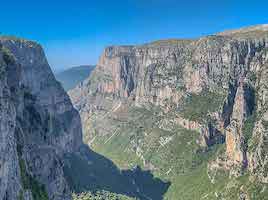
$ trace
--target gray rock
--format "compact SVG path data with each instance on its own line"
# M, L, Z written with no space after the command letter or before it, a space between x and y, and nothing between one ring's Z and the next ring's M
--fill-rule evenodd
M82 143L82 135L80 118L78 112L74 109L68 96L60 85L55 79L47 62L41 46L33 42L14 38L10 38L0 37L1 53L0 52L1 72L0 98L1 104L1 117L0 126L1 130L0 141L0 199L7 200L13 200L18 198L33 199L34 195L32 189L34 184L44 195L47 194L49 199L54 200L66 200L71 199L71 194L69 186L64 176L63 169L63 154L76 151Z
M93 121L99 117L110 127L95 127L94 132L100 135L113 131L104 131L113 129L110 121L101 117L110 112L110 118L116 117L113 111L120 102L124 102L128 105L144 106L152 104L164 108L167 112L176 107L180 107L181 99L190 94L199 94L203 91L221 92L226 95L226 99L219 114L210 113L215 123L212 128L208 123L203 127L210 127L203 135L203 140L208 144L213 144L215 132L227 136L226 141L228 162L231 168L249 167L251 169L262 168L258 172L262 180L267 180L267 174L262 166L266 166L268 153L266 145L267 135L267 130L260 125L267 110L267 94L266 77L268 55L267 54L268 42L267 25L227 32L192 40L165 40L137 46L112 46L105 49L95 69L88 79L69 92L73 102L80 113L84 130L87 140L92 140L90 133ZM259 122L255 122L254 136L248 139L243 130L246 121L251 117L255 110L261 118ZM254 137L258 146L251 154L248 147ZM258 98L255 105L255 94ZM212 129L214 132L207 132Z

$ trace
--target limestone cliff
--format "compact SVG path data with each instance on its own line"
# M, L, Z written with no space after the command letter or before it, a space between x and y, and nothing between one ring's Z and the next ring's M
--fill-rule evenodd
M43 51L40 45L34 42L24 40L11 37L0 37L0 65L1 69L0 86L1 115L0 122L0 199L3 200L37 200L41 199L66 200L71 199L70 189L63 172L63 154L76 151L82 143L82 135L80 118L78 112L74 109L68 96L64 91L60 84L56 81L47 62Z
M105 49L96 68L88 79L69 92L73 102L80 113L85 134L85 141L90 145L94 145L96 137L109 135L106 144L113 137L120 135L125 130L123 128L130 118L129 110L132 106L146 108L150 110L150 106L158 107L164 111L150 128L158 128L164 130L162 121L167 123L165 127L175 124L187 129L197 131L200 135L197 142L203 146L212 146L219 143L226 143L225 162L226 169L231 169L237 176L242 171L248 169L263 181L267 183L267 96L268 26L265 25L238 30L225 32L193 40L165 40L137 46L112 46ZM135 151L141 159L151 169L156 169L150 161L144 158L142 152L149 151L141 148L142 139L136 140L132 139L131 144L135 143ZM172 136L161 139L161 144L172 141ZM140 135L146 125L138 125L137 130ZM149 134L144 131L144 138ZM167 113L172 113L171 118ZM204 98L206 102L202 104Z

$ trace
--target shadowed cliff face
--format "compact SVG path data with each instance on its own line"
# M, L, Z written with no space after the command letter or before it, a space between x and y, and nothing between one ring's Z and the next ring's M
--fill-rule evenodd
M19 199L44 199L65 200L71 198L69 186L64 177L63 170L63 154L76 151L82 143L82 135L80 118L78 113L73 107L69 98L60 85L55 79L48 65L42 49L38 44L29 41L13 38L0 37L1 87L1 118L0 183L0 199L10 200Z
M176 169L177 164L172 164L171 159L181 159L176 156L176 148L172 145L180 135L178 130L193 131L193 136L196 140L193 148L208 149L225 142L225 150L212 165L224 170L231 171L230 175L239 176L245 172L249 172L261 182L267 183L267 152L266 148L267 130L267 91L266 82L268 38L267 26L262 27L253 27L230 32L226 32L194 40L166 40L138 46L113 46L105 49L95 69L87 80L69 92L73 103L80 113L84 132L84 141L95 150L111 158L118 164L122 166L130 166L134 163L142 163L143 168L148 168L162 177L170 177L169 173L177 173ZM171 154L162 157L162 148ZM126 155L120 154L122 150ZM154 147L160 145L159 149Z

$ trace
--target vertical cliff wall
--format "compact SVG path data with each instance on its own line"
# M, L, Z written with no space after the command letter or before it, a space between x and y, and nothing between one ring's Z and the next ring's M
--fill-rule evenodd
M82 143L82 137L81 124L79 115L72 105L71 101L61 86L55 79L47 62L41 46L33 42L15 38L5 37L0 37L0 43L1 51L0 55L1 69L1 125L0 176L0 199L6 200L23 199L46 199L61 200L71 199L69 186L64 177L63 168L63 154L76 151Z
M151 106L159 108L163 111L151 125L151 129L147 128L143 122L150 119L136 118L137 126L131 124L132 129L128 130L132 138L124 150L134 151L144 164L151 169L157 168L151 158L145 158L144 154L154 147L142 146L147 137L155 138L158 133L150 134L155 129L160 129L163 136L166 130L171 132L169 137L159 136L159 143L167 146L175 137L173 126L174 124L187 129L197 131L200 136L197 143L203 146L212 146L219 143L225 143L226 147L223 160L225 168L231 170L233 175L239 175L248 170L258 175L262 181L267 182L267 152L266 148L267 132L266 99L267 93L266 82L268 51L268 26L258 26L240 30L227 32L192 40L165 40L138 46L113 46L105 49L96 68L88 79L69 92L73 102L81 114L85 134L84 141L102 151L98 138L108 138L103 145L111 143L114 137L118 138L127 136L125 125L130 124L133 117L129 108L137 107L148 109L152 117L156 113ZM132 135L133 130L137 131L136 138Z

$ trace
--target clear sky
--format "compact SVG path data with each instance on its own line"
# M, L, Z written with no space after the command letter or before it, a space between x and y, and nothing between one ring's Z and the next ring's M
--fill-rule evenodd
M104 0L12 0L1 0L0 23L0 30L3 34L14 35L37 41L42 44L45 49L51 67L57 70L75 65L88 64L95 64L104 47L110 45L133 44L143 43L159 39L176 38L192 38L225 30L251 25L268 23L268 0Z

